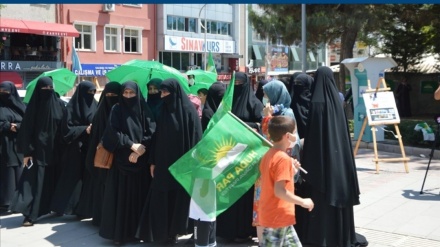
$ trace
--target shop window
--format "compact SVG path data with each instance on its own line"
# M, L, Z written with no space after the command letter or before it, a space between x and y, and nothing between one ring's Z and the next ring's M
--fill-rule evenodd
M84 24L78 23L80 24L75 24L74 26L80 34L79 37L75 37L74 40L74 46L76 49L83 50L95 51L96 43L96 24Z
M142 49L141 38L142 30L138 29L131 29L125 28L124 31L124 51L128 53L140 53Z

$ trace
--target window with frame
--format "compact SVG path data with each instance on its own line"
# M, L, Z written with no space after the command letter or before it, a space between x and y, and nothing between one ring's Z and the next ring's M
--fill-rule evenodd
M181 31L186 32L196 32L197 28L196 24L196 20L195 18L181 17L168 15L167 18L167 30Z
M128 28L124 29L124 52L131 53L140 53L141 51L141 38L140 36L142 32L142 30L134 29L126 29Z
M230 23L214 21L210 21L206 20L206 28L206 32L210 34L229 35L231 35L231 25ZM202 25L204 26L205 24L205 20L201 20ZM205 31L205 30L202 26L201 28L201 32L204 33Z
M104 31L105 41L104 51L116 52L120 51L120 28L116 27L109 26L105 26Z
M75 37L74 40L74 46L76 49L83 50L94 50L95 48L95 42L96 42L94 38L95 36L95 30L96 26L95 25L85 24L75 24L74 26L79 33L79 37Z

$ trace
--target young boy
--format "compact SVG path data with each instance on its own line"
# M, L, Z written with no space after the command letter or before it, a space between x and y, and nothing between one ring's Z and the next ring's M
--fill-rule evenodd
M311 211L314 206L313 201L309 198L302 198L294 194L294 183L293 178L300 164L297 160L291 158L285 151L296 138L294 134L296 132L296 128L294 120L288 117L282 116L275 116L270 120L268 128L269 134L274 146L263 156L260 164L261 180L261 191L258 209L259 224L263 227L263 241L259 245L264 247L275 246L287 246L291 247L302 246L300 242L293 226L296 222L295 217L295 204L299 205Z

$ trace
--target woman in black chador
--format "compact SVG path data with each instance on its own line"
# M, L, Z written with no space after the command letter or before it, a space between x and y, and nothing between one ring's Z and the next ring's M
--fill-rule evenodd
M293 81L294 85L293 86L293 95L291 105L293 111L296 118L297 128L298 133L300 138L304 138L306 130L307 121L310 102L311 97L311 93L310 91L314 78L304 73L298 73Z
M24 116L17 139L17 151L23 154L25 167L10 207L11 211L22 213L25 217L23 222L23 226L32 226L34 221L39 217L50 212L50 203L59 175L60 155L63 149L63 145L60 135L60 127L63 115L64 108L64 104L54 91L53 86L53 80L49 77L40 77L37 82Z
M88 145L91 123L97 107L97 103L94 97L96 90L95 85L89 81L81 81L78 85L71 99L67 105L63 118L61 130L63 138L67 145L63 151L61 166L62 168L61 175L55 190L51 206L51 210L60 214L73 214L81 192L85 158L88 150Z
M264 79L260 81L259 80L258 84L255 94L255 95L257 98L258 99L262 102L264 94L263 87L263 86L267 84L268 82L268 81Z
M202 130L199 116L195 108L190 100L177 80L173 79L165 79L160 86L161 95L163 100L162 110L157 121L157 130L155 134L152 152L149 161L151 174L153 178L151 185L149 194L144 207L137 237L149 242L160 242L177 241L177 236L192 232L192 225L188 223L190 197L184 189L173 177L168 169L171 165L198 143L202 136Z
M247 241L250 236L256 236L256 231L252 224L254 187L252 186L246 193L229 208L217 217L217 236L230 240L234 240L237 242ZM232 112L249 126L257 131L260 131L259 123L261 123L263 106L262 102L256 98L250 87L248 77L245 73L239 72L235 74L235 79Z
M118 97L121 92L121 84L117 82L110 82L106 84L104 89L101 94L96 112L93 118L90 133L88 149L85 161L85 169L83 179L83 186L79 202L76 209L76 213L86 218L93 218L93 224L99 226L101 217L102 200L105 186L105 181L108 170L94 167L94 159L97 146L100 142L107 124L111 109L114 104L118 103L119 97Z
M143 204L146 198L150 184L151 179L147 162L150 151L151 141L152 136L156 129L156 125L153 114L147 105L140 91L138 84L132 81L127 81L122 86L118 104L114 105L110 113L109 122L102 138L102 143L105 148L114 153L114 158L112 166L107 175L102 205L101 221L99 231L99 235L104 238L113 240L115 244L118 244L135 240L136 231L138 226Z
M309 174L302 174L306 181L301 184L301 191L298 191L299 196L306 196L311 198L315 204L315 209L309 213L296 207L297 223L295 227L302 243L319 246L348 247L356 245L356 239L353 210L353 206L359 204L359 189L355 163L346 116L338 94L332 70L327 67L320 67L316 72L311 90L312 94L308 116L307 126L304 139L304 147L302 161L302 166Z
M408 83L406 78L403 78L402 82L400 82L395 91L396 103L400 118L401 117L410 117L412 116L410 100L410 92L412 89L411 85Z
M202 130L204 131L206 130L210 120L217 110L221 102L225 92L226 88L225 84L224 84L220 82L214 82L209 88L208 93L206 97L206 101L202 112L201 122L202 126Z
M1 213L6 212L9 206L18 184L18 182L23 170L22 165L23 159L23 155L16 150L16 141L17 137L25 111L25 106L18 94L15 84L9 81L0 82L0 207Z

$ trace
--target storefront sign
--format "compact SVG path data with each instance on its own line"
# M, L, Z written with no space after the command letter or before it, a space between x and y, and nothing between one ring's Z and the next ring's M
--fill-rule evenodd
M73 71L76 75L83 76L105 76L106 73L115 68L121 65L117 64L81 64L82 68L83 69L79 71L77 70Z
M288 72L288 53L289 47L287 46L281 46L279 47L272 47L270 62L271 71L280 72Z
M47 71L62 67L60 62L43 62L25 61L21 62L17 61L1 61L0 64L0 71Z
M433 94L439 86L438 82L434 81L421 81L420 84L420 93L423 94Z
M262 68L260 67L247 67L247 73L250 74L258 74L263 73Z
M165 35L165 39L164 42L165 46L165 50L172 51L183 51L200 52L204 52L223 53L234 54L235 41L218 40L206 39L206 50L205 47L205 40L203 39L185 37L171 36Z

